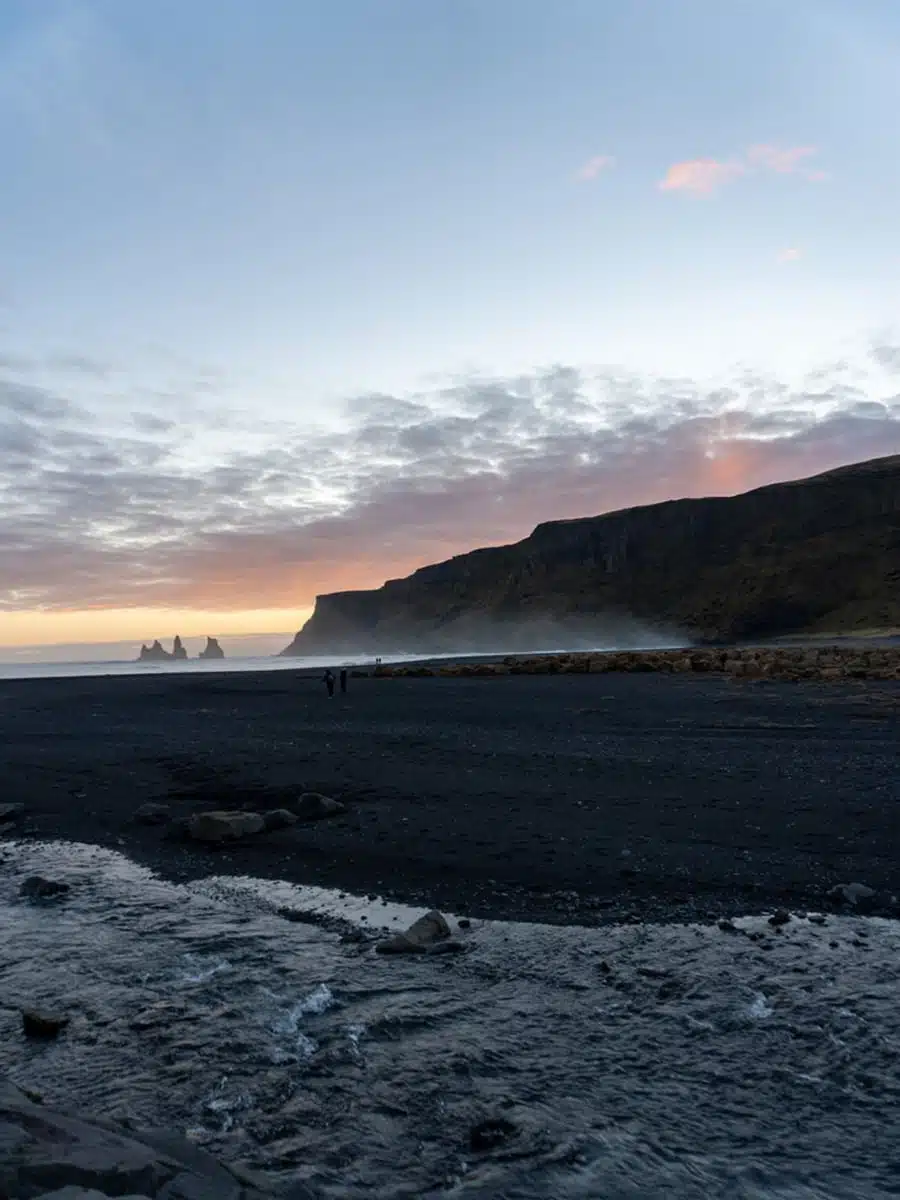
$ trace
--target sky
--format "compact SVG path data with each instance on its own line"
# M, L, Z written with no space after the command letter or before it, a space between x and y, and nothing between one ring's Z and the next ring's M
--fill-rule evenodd
M319 593L373 585L477 546L519 540L540 522L688 495L726 494L900 449L900 17L893 0L330 0L4 0L0 12L0 648L139 641L157 637L274 634L300 627Z

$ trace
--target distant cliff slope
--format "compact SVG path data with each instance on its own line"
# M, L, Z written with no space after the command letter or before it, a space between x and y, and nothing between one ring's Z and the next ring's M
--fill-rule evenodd
M764 487L735 497L675 500L594 517L540 524L529 537L514 545L478 550L420 570L375 590L318 596L313 615L282 654L430 652L572 646L615 641L622 645L679 637L699 641L746 639L792 634L900 627L900 455L838 469L809 479Z

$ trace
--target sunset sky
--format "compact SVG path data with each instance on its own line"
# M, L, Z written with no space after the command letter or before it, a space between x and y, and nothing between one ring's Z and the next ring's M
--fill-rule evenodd
M0 647L294 631L320 592L370 586L469 548L522 538L538 522L686 495L727 493L900 449L900 5L893 0L5 0L0 7L0 472Z

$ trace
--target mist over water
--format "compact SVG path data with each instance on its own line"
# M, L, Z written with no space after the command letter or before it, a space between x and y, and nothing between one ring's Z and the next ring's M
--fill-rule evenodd
M76 647L70 647L71 660L59 657L60 647L48 661L27 660L6 649L6 661L0 661L0 679L135 675L158 676L204 673L323 669L337 665L372 666L378 657L384 664L417 661L425 658L458 659L469 657L500 658L511 654L530 655L635 649L674 649L688 644L682 635L628 626L571 625L550 621L540 622L491 624L475 629L459 629L425 646L411 644L383 652L336 643L332 649L300 656L233 656L215 660L194 658L157 662L137 662L138 646L131 657L126 658L124 644L115 644L119 657L100 659L76 658Z
M399 661L429 658L496 657L515 654L559 654L570 652L670 649L689 645L689 639L679 631L650 627L624 617L595 616L561 619L546 617L500 619L472 613L445 622L411 622L399 629L379 625L375 631L342 633L316 627L314 621L298 637L299 648L319 652L327 649L333 655L379 656Z
M306 1179L321 1197L642 1198L837 1200L897 1195L893 1136L900 1114L896 998L900 972L900 925L866 918L795 919L778 933L762 917L737 921L744 933L724 933L715 927L630 925L590 929L484 923L456 932L466 949L459 956L390 958L303 919L285 920L276 910L338 913L363 930L382 924L394 929L416 913L276 882L214 878L186 886L169 885L113 853L80 846L5 843L0 854L0 1069L53 1104L96 1116L177 1129L220 1156L288 1180ZM37 1046L22 1039L17 1009L22 1002L65 1010L72 1024L58 1041ZM18 897L21 879L35 872L68 881L72 890L65 900L37 906ZM491 1151L472 1150L469 1130L483 1120L507 1121L511 1136Z

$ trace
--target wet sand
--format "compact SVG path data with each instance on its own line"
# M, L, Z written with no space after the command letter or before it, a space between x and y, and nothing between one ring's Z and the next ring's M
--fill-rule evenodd
M112 847L176 880L217 873L245 874L374 893L472 915L589 923L607 920L709 918L773 907L826 908L825 894L834 884L859 881L879 891L878 911L892 912L889 896L900 891L900 823L897 819L900 685L893 683L753 683L716 677L625 675L351 680L349 695L326 700L321 683L307 674L283 672L6 681L0 684L0 737L5 761L3 803L24 802L25 814L5 836L70 839ZM348 811L337 818L268 835L225 849L208 849L173 838L170 829L135 825L134 811L148 800L169 803L175 820L207 808L275 809L305 790L344 799Z

